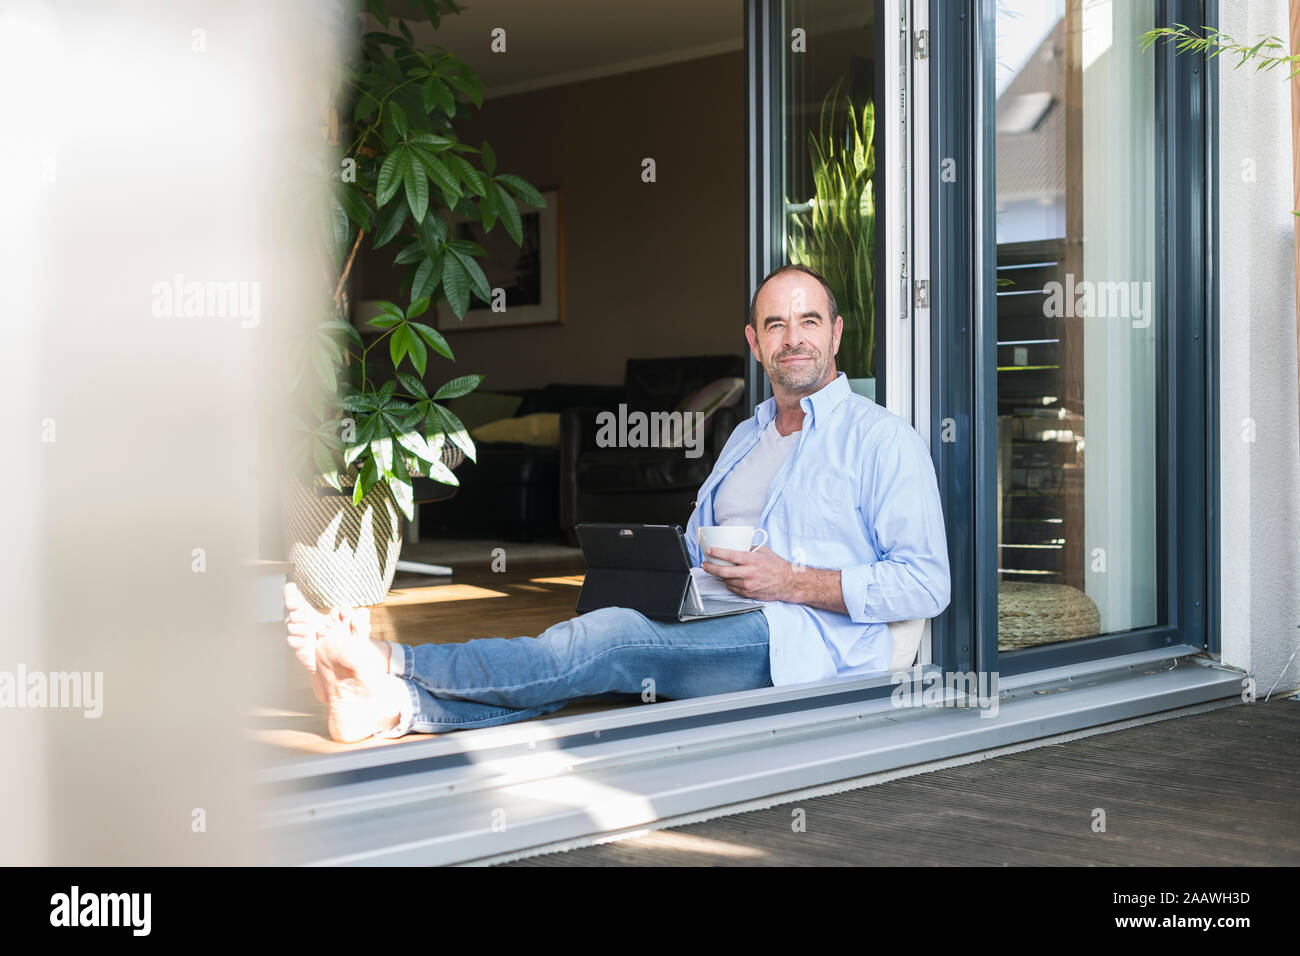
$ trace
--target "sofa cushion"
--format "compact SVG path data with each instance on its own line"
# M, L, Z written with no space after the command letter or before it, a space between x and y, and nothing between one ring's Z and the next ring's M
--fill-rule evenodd
M538 446L558 447L560 443L560 414L556 412L539 412L518 417L505 418L482 425L472 430L471 435L476 442L485 443L507 442Z
M681 450L662 448L610 448L586 453L579 458L576 465L577 486L585 493L649 492L698 488L709 475L712 461L706 456L686 459Z

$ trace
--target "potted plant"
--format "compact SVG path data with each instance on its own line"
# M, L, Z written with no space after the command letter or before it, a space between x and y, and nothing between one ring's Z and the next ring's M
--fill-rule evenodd
M875 208L873 188L874 162L874 105L869 101L857 110L837 80L822 102L818 128L808 134L814 189L813 199L802 203L786 202L788 218L787 246L790 263L808 265L825 277L835 295L844 324L837 365L846 373L854 390L874 400L875 338Z
M478 259L487 255L481 245L453 235L445 217L449 210L490 230L499 224L518 245L523 237L518 201L538 208L546 205L537 190L520 177L499 171L491 146L472 147L456 136L455 121L483 103L480 79L466 63L442 48L419 49L406 21L397 18L394 31L383 0L367 0L367 10L384 28L364 33L325 120L329 190L328 208L323 210L330 280L328 314L315 327L296 381L313 369L317 386L305 414L298 416L300 467L285 502L286 542L298 585L317 606L373 604L384 600L395 570L405 521L414 517L414 479L424 476L451 486L458 482L451 468L476 451L463 423L442 403L473 391L482 375L460 375L430 393L423 381L432 352L451 362L455 357L444 337L422 317L441 302L462 319L473 295L487 302L492 294ZM392 247L394 263L405 266L406 305L385 301L369 324L377 333L365 340L351 321L347 284L363 240L377 248ZM436 29L442 16L460 9L450 0L422 0L421 6ZM342 15L360 23L356 10L344 5Z

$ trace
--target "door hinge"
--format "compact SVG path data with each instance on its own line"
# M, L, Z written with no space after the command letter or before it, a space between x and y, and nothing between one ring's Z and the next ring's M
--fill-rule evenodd
M914 59L918 60L927 59L929 55L930 40L928 28L914 31Z
M917 308L928 308L930 304L930 280L916 280L914 283L914 306Z

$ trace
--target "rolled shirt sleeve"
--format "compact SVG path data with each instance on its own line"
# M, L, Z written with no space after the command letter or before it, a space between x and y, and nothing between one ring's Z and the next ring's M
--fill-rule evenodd
M885 420L872 429L864 445L863 481L860 508L880 560L841 568L842 598L854 623L873 624L935 617L947 607L950 597L950 572L942 509L933 465L924 443L914 431Z

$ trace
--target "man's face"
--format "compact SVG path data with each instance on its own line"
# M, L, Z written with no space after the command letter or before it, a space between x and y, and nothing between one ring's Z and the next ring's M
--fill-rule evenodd
M756 328L747 324L746 335L755 358L760 362L776 390L805 394L815 392L836 375L834 359L839 347L843 320L837 315L830 315L829 302L819 282L805 273L793 271L780 274L767 282L760 291L755 304Z

